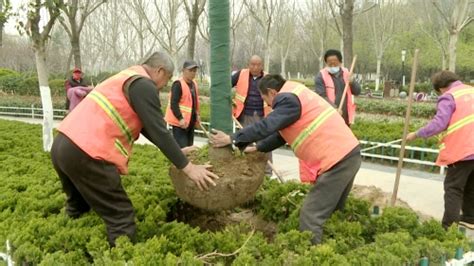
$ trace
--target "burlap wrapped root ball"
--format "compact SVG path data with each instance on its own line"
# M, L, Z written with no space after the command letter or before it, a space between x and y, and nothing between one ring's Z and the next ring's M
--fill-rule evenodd
M228 148L214 148L206 146L189 154L188 157L194 164L203 164L208 163L214 166L210 169L221 178L216 181L216 186L210 186L208 191L201 191L196 184L181 171L171 165L170 172L171 179L179 198L192 205L199 208L211 211L215 211L231 209L252 200L264 180L267 157L264 153L259 152L248 154L242 154L238 151L233 152Z

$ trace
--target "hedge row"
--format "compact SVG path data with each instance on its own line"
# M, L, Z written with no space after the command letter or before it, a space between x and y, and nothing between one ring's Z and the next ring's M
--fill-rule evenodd
M421 257L428 257L431 263L439 263L454 256L456 248L470 249L468 241L454 226L447 231L443 230L439 222L432 220L422 222L412 210L396 207L386 207L380 215L372 216L370 203L358 199L350 198L344 211L335 213L325 225L323 243L317 246L310 245L311 233L298 231L299 210L303 200L310 187L299 183L289 183L281 184L274 180L266 180L257 195L255 201L244 207L266 222L272 222L276 227L276 232L269 236L251 226L247 220L235 225L228 225L218 231L208 231L174 219L196 210L181 208L182 202L178 199L168 176L169 163L155 147L135 145L129 175L122 177L122 182L135 208L137 228L136 244L123 237L118 239L116 248L108 248L104 224L93 211L75 219L68 218L64 208L65 196L61 189L61 184L52 166L49 154L41 150L41 126L0 120L0 132L4 132L0 141L0 157L2 164L0 171L0 243L4 243L8 238L13 248L13 257L18 265L205 265L213 264L226 265L417 265ZM239 208L231 211L238 214L243 210ZM4 253L5 247L0 245L0 251Z

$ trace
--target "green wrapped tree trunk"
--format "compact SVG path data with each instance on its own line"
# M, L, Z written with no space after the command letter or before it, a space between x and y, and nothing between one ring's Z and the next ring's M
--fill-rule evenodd
M232 133L232 127L231 82L230 74L231 70L230 61L230 8L228 0L209 0L209 19L210 41L210 52L211 98L211 127L228 133Z

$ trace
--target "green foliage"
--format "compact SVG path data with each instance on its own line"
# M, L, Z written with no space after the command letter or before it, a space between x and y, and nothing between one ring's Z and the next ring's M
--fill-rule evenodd
M357 110L359 112L365 113L380 114L396 116L405 117L407 106L407 101L403 100L393 99L388 100L382 99L372 99L362 98L358 97L360 98L356 98ZM436 113L436 104L432 103L413 103L411 113L411 117L424 118L432 118Z
M283 186L275 185L279 182L276 180L269 180L262 188L256 197L256 201L259 203L257 211L267 219L277 222L282 221L289 217L292 213L298 209L310 187L309 185L293 182L288 182Z
M65 88L64 83L65 85L65 80L63 79L51 79L53 80L49 80L49 84L51 91L51 95L56 96L64 95L65 97Z
M0 72L0 90L7 93L24 96L40 96L39 85L38 80L36 76L28 74L19 74L15 72L7 73L9 72L3 72L6 74L2 75L1 69ZM65 96L64 80L58 79L54 79L49 81L49 85L51 89L51 96Z
M379 217L371 217L368 202L350 197L344 210L336 212L326 223L323 244L316 246L311 245L311 233L298 231L298 211L311 186L291 182L283 184L267 179L251 205L254 211L277 223L278 231L270 240L247 224L230 225L217 232L205 231L184 223L169 220L170 215L177 211L178 199L168 177L169 164L164 157L155 147L136 145L130 164L130 175L122 177L122 182L135 208L137 227L137 242L133 243L126 237L118 238L116 247L110 249L107 242L104 223L93 211L75 219L68 218L64 210L65 196L62 191L60 182L50 162L50 155L42 151L41 140L41 127L17 122L0 121L0 159L2 163L0 170L0 243L10 240L13 247L13 257L18 264L30 265L125 265L149 265L155 263L159 265L202 265L206 264L229 265L400 265L404 263L415 264L422 255L438 262L441 255L453 258L456 247L469 248L467 240L454 226L445 232L439 223L433 220L421 223L414 212L401 208L385 208ZM6 248L0 244L0 251Z
M20 75L19 73L13 70L6 68L0 68L0 78L4 76L13 75Z

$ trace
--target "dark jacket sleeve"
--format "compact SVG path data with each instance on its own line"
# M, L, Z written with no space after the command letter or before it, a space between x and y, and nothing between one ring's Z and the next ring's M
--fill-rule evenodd
M182 91L181 84L179 81L175 81L172 85L171 92L170 107L175 117L179 120L181 120L183 117L181 112L179 108L179 103L181 99L182 95Z
M326 89L323 78L321 72L318 72L318 73L315 78L315 92L329 103L334 107L335 107L335 104L331 102L327 96Z
M236 86L240 76L240 72L241 72L240 70L233 74L231 78L231 83L232 87L235 87Z
M153 81L145 78L139 78L131 83L129 90L129 97L131 106L138 115L143 125L142 133L146 137L160 149L163 153L177 168L182 169L188 164L188 160L183 153L168 129L167 129L163 114L161 110L161 105L157 88Z
M257 142L257 150L263 152L269 152L274 150L286 144L286 142L283 138L279 133L280 132L276 132L271 135L263 140Z
M301 104L298 98L294 94L288 93L281 93L275 97L273 105L273 111L265 118L239 131L232 135L232 139L234 140L234 145L242 149L254 142L262 140L287 127L296 122L301 117Z

